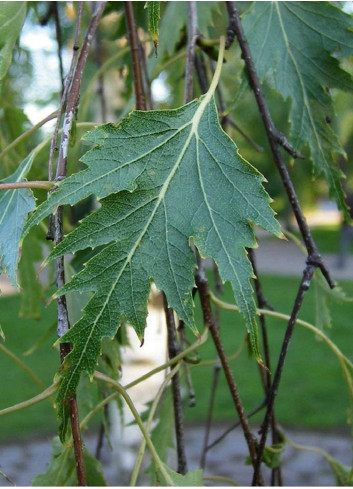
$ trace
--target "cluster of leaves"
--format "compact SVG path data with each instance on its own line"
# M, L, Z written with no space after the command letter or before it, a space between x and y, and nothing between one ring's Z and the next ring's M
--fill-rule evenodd
M237 146L221 128L214 96L223 58L222 50L214 81L205 95L180 108L145 112L133 111L116 124L104 124L85 135L84 141L94 146L80 160L86 166L58 184L58 188L35 211L26 224L27 215L36 208L33 193L28 189L7 190L0 194L0 272L6 272L15 286L20 244L31 228L64 204L75 205L93 194L101 204L52 251L45 263L67 254L100 247L84 266L54 297L73 292L93 294L74 326L60 341L73 343L73 349L66 359L61 372L61 384L58 397L61 440L65 439L68 417L67 401L75 392L83 371L93 375L104 337L113 338L122 321L131 323L142 342L145 328L149 290L152 281L165 293L169 305L197 335L193 312L192 290L194 286L195 247L203 258L212 258L217 265L222 280L231 282L235 299L244 318L257 360L261 359L257 339L256 310L250 279L254 276L245 248L256 247L253 225L259 226L279 237L281 233L263 185L264 177L238 153ZM243 15L243 24L261 81L289 102L291 140L296 148L310 155L316 175L323 175L340 209L346 210L340 172L332 155L343 152L330 123L334 117L332 97L328 88L352 91L352 77L339 62L352 53L352 17L330 3L298 2L255 2ZM160 9L158 2L147 2L148 20L143 4L136 8L147 38L149 25L153 42L159 45L159 58L155 59L152 51L147 65L151 76L168 63L167 82L177 86L176 81L182 72L187 16L186 2L169 2ZM0 25L7 31L6 41L0 45L0 82L4 79L11 62L13 47L24 23L26 7L23 1L14 9L13 2L2 2L4 6L0 20ZM200 33L208 40L225 32L227 19L218 2L197 2L197 10ZM38 152L38 148L27 156L15 172L5 179L4 183L25 181ZM221 80L225 84L235 65L234 59L237 47L233 47L226 55L225 76ZM234 98L233 85L225 88L230 112ZM215 51L205 47L207 43L199 46L203 56L214 58ZM176 87L171 103L177 105L181 94ZM67 456L63 450L55 451L56 462ZM121 4L115 6L109 5L107 11L118 11L121 20ZM121 56L122 64L131 65L127 57ZM247 84L245 74L239 90ZM89 101L89 83L86 95Z

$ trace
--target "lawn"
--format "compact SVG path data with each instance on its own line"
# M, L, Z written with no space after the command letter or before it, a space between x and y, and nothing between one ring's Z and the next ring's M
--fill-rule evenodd
M318 340L312 333L297 325L291 345L279 393L276 413L281 424L299 427L334 428L346 426L348 396L338 360L323 342ZM34 353L28 356L22 356L55 322L55 305L41 309L41 320L18 319L19 296L0 298L1 323L6 337L5 346L21 358L36 374L46 386L50 385L58 365L58 352L50 347L56 338L54 330L38 347ZM45 400L41 403L14 414L7 415L1 418L0 441L52 433L56 430L55 413L49 401ZM0 368L3 373L0 394L0 409L25 400L39 393L40 389L17 364L0 351ZM257 365L245 347L239 357L232 361L232 366L246 409L251 410L263 400ZM298 285L298 279L272 276L264 276L262 280L266 296L276 310L289 314ZM196 408L186 408L186 421L204 421L207 412L213 365L199 365L191 370L196 393ZM352 344L351 303L345 303L332 306L333 328L329 333L332 340L352 359ZM221 332L228 355L237 351L244 337L245 329L239 314L221 310ZM223 374L221 374L215 407L215 417L219 420L235 420L234 409L226 387ZM272 318L267 321L273 368L277 357L286 325L284 321ZM308 291L300 316L304 320L314 323L314 293ZM198 350L202 362L214 359L214 348L210 340ZM353 283L344 283L344 290L353 297ZM223 301L231 301L231 291L226 286ZM200 325L200 312L197 307L196 314Z

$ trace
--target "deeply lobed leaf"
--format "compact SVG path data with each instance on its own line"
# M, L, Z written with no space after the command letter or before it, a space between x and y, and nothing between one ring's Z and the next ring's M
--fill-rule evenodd
M81 374L85 370L92 375L95 368L102 338L114 335L122 318L132 324L141 340L144 332L150 283L152 279L166 294L169 306L175 310L181 319L195 331L192 294L195 259L189 243L194 242L203 257L212 257L217 263L222 279L231 282L238 305L244 316L257 357L256 309L249 278L253 275L244 247L254 247L256 243L251 222L279 236L280 229L269 204L270 200L262 186L263 176L238 155L236 146L220 127L212 92L176 110L143 112L135 111L118 125L106 124L89 133L86 139L98 145L82 158L89 168L61 182L59 191L52 194L30 219L28 227L45 217L60 203L73 203L93 193L103 198L101 208L83 220L82 224L62 241L51 255L51 259L89 247L108 245L88 262L85 268L57 293L93 291L93 296L84 310L84 315L61 341L72 342L74 346L64 365L59 396L62 408L61 417L66 420L65 402L75 390Z

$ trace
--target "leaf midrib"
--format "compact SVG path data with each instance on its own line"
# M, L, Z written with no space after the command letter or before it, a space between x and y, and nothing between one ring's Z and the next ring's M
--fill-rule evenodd
M81 364L82 359L86 352L87 347L92 337L98 322L110 299L123 273L131 262L135 252L147 231L160 205L163 201L169 185L180 165L180 164L193 137L197 135L198 126L204 111L209 101L213 94L210 90L201 100L201 102L192 119L178 130L179 134L183 128L191 125L191 129L177 160L161 189L155 206L146 224L125 260L125 262L107 294L106 299L94 321L91 329L84 346L81 351L81 354L67 382L65 392L64 398L67 398L67 396L71 382ZM169 141L164 141L165 143Z

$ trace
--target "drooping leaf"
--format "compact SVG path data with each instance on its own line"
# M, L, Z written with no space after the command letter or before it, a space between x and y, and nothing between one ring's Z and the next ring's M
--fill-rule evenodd
M46 486L51 487L76 486L78 485L76 471L76 465L74 451L73 447L66 447L62 445L57 437L55 437L52 442L52 459L45 473L37 476L32 480L32 486ZM107 486L100 463L96 458L92 456L88 450L84 446L83 451L84 461L88 486Z
M340 209L346 209L343 192L340 181L342 174L333 159L333 153L344 153L329 122L334 116L333 105L327 88L335 88L352 91L353 85L352 77L340 67L339 56L351 55L353 47L353 38L352 34L353 18L329 2L254 2L253 7L244 15L242 20L259 77L280 93L284 99L290 98L291 102L290 118L291 124L291 141L296 148L306 154L306 146L310 148L315 174L324 174L330 190L330 196L336 200Z
M147 1L144 7L148 9L148 21L149 29L155 48L155 52L157 56L157 50L159 33L160 11L160 1Z
M190 242L194 243L203 257L212 257L218 265L222 280L231 282L237 302L245 320L256 356L260 358L257 343L256 311L250 280L253 272L244 247L256 247L252 223L280 236L280 229L269 204L270 200L262 186L263 176L240 156L234 143L221 129L213 96L216 83L212 83L210 91L200 99L175 110L142 112L136 111L117 125L106 124L89 133L85 138L97 145L82 158L88 168L60 183L59 190L51 195L30 219L27 228L40 221L59 204L73 203L93 193L101 198L101 208L83 220L82 224L62 241L51 255L51 259L77 250L109 244L89 261L84 269L75 276L58 294L74 291L95 292L79 322L63 337L63 341L74 342L74 347L65 363L59 397L62 403L74 392L82 370L93 375L102 337L113 337L122 318L133 325L140 339L143 338L147 312L146 308L151 280L166 294L169 305L189 327L196 331L193 314L192 289L194 285L193 272L196 266ZM61 414L65 420L65 402Z
M13 47L21 31L26 15L26 2L0 2L0 30L1 34L0 39L0 82L2 81L6 74L11 63Z
M26 244L23 248L19 268L19 276L22 293L21 294L21 307L19 315L23 317L30 317L38 319L40 317L39 312L39 303L42 298L43 300L43 290L37 276L37 272L34 263L42 261L42 247L43 237L39 236L41 229L37 228L32 230L26 239Z
M35 209L35 201L31 189L17 189L0 191L0 273L6 272L15 288L18 288L16 272L19 256L19 247L22 230L27 218L28 213ZM4 183L17 182L23 181L31 166L34 158L34 151L22 162L14 173L3 181Z
M164 463L163 466L167 473L169 477L173 482L173 486L174 485L178 487L199 487L203 486L203 471L200 469L198 469L188 472L184 475L178 473L174 471ZM163 476L159 470L159 479L160 485L164 486L168 485Z
M165 52L170 56L174 54L176 47L182 36L182 31L186 26L188 21L187 2L172 1L167 3L163 16L161 20L159 42L161 49L161 55ZM198 23L198 27L202 35L208 35L208 29L214 25L213 14L221 8L218 1L196 2ZM171 24L174 28L170 28Z
M329 459L330 466L331 468L335 477L336 485L339 487L352 487L353 485L352 468L348 466L346 466L340 463L333 459Z
M331 328L332 324L332 320L330 310L330 303L334 302L337 304L344 302L351 302L353 299L348 297L345 293L342 288L337 285L332 290L328 285L321 273L317 270L314 275L315 308L315 324L320 329Z

